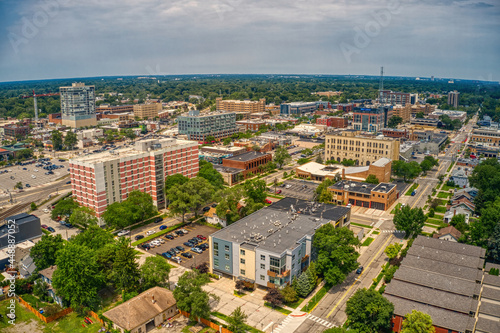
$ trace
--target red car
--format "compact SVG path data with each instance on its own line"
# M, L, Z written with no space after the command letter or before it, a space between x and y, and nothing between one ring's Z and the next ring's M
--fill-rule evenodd
M197 235L197 239L198 238L202 240L206 240L207 238L202 235Z
M265 199L265 203L268 204L272 204L272 201L268 199Z
M48 229L48 226L44 224L43 225L42 223L41 228L46 229Z
M280 194L282 191L281 190L277 190L276 193L276 194Z

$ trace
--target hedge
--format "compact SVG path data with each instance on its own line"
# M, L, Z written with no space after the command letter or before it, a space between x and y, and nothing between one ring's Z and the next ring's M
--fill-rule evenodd
M131 244L132 246L136 246L155 238L170 232L186 225L186 223L180 223L163 230L162 230L151 235L136 241Z

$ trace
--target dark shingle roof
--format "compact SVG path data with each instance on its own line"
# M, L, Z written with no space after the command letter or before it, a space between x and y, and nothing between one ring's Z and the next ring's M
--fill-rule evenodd
M413 244L413 245L408 252L408 254L441 262L449 263L460 266L473 268L482 269L484 260L475 256L470 255L462 254L458 252L451 252L441 249L433 248L426 246L420 246ZM432 239L438 242L446 242L452 244L459 244L457 243L436 239Z
M250 161L254 159L262 157L266 155L270 155L270 154L259 152L254 151L250 151L250 152L245 153L223 159L229 160L240 161Z
M484 277L483 282L484 285L488 285L498 287L500 287L500 276L498 276L486 274Z
M55 265L51 266L50 267L43 270L39 271L39 274L44 276L46 277L50 280L52 280L53 274L57 268L57 266Z
M438 273L445 276L450 276L462 279L474 281L481 281L482 277L482 272L475 268L471 268L465 267L443 262L438 262L431 259L420 257L416 255L408 255L403 261L404 266L413 267L423 270Z
M481 295L482 300L483 298L498 301L500 301L500 289L491 288L486 286L484 286Z
M479 313L484 314L495 316L497 317L500 316L500 305L484 301L482 301L479 309Z
M476 326L476 332L492 333L496 333L500 332L500 321L496 320L492 320L485 318L479 317Z
M484 257L485 255L485 250L480 247L469 245L461 243L451 243L447 241L443 240L435 240L422 236L418 236L413 243L412 248L416 245L422 247L428 247L439 250L446 251L458 254L464 254L469 256Z

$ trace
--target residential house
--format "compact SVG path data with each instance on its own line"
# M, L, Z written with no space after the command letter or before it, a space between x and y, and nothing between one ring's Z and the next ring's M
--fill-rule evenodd
M459 167L459 168L453 171L451 176L450 179L452 181L458 186L462 188L465 188L469 186L468 175L469 168L463 168L463 169Z
M462 193L466 193L473 198L475 198L476 197L478 193L478 189L477 189L473 187L467 187L462 189L456 190L455 195L461 194Z
M55 303L60 304L58 305L63 306L63 300L61 297L57 296L55 291L52 286L53 273L54 273L58 266L54 265L38 272L41 277L42 281L46 282L49 286L48 291L48 295L53 298Z
M121 332L140 333L145 333L150 331L159 326L177 314L178 310L173 294L170 290L158 286L149 289L127 301L103 313L103 316L107 318L113 322L113 328Z
M216 212L216 208L212 207L211 207L209 211L207 211L204 215L206 219L206 222L216 225L219 224L223 226L224 227L226 227L226 221L218 217L217 213Z
M444 215L443 221L446 223L450 223L452 218L456 215L461 214L465 215L465 220L467 224L469 221L469 217L473 214L474 210L471 207L464 203L461 203L454 206L450 206L448 210Z
M454 227L450 225L450 226L440 229L437 234L436 232L433 236L433 238L437 238L441 240L445 240L454 242L458 242L458 240L461 236L462 235L460 231L459 231Z

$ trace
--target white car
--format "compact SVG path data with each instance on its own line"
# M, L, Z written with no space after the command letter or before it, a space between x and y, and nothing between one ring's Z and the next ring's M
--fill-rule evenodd
M188 231L184 229L180 229L180 231L182 231L185 235L186 233L187 235Z
M121 231L116 235L120 237L123 236L124 236L130 233L130 230L123 230Z
M36 179L36 176L35 175L31 175L32 178L35 179Z
M155 230L151 230L147 232L146 233L147 237L149 235L151 235L157 232Z
M158 240L154 240L150 242L151 245L158 246L160 245L160 242Z
M38 169L34 169L34 172L38 172Z
M46 208L42 211L45 213L49 213L50 212L49 209Z

